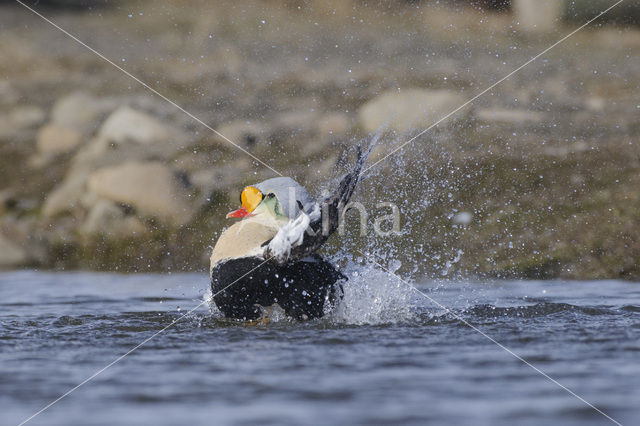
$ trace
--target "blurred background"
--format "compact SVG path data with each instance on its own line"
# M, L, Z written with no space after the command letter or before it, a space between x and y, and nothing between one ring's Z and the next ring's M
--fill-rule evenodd
M355 147L367 143L378 129L387 129L373 154L372 164L615 2L607 0L396 1L332 0L300 1L50 1L24 2L281 173L292 176L319 197L353 164ZM640 278L640 6L638 2L626 1L372 169L355 197L369 209L371 222L389 209L375 207L381 202L397 203L402 216L400 234L359 236L356 213L348 216L349 231L326 248L328 254L349 254L355 246L383 256L407 274L543 278ZM207 270L210 251L244 185L275 176L272 172L15 1L1 1L0 10L0 268L91 269L127 272Z

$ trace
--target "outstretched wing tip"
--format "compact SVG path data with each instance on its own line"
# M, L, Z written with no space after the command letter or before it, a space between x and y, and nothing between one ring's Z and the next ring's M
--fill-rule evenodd
M338 185L337 189L320 203L318 217L311 218L309 225L311 232L303 234L302 241L297 241L297 244L291 244L286 250L286 255L272 256L277 252L282 252L282 249L275 250L274 244L280 240L276 238L268 243L265 252L265 257L269 256L279 263L301 259L313 254L328 238L337 228L356 186L360 179L363 168L379 137L378 133L364 150L361 144L356 147L357 153L357 162L351 171L343 176Z

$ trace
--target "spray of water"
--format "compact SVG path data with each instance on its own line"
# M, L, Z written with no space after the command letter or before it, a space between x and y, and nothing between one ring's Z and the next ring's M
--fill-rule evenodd
M368 265L363 265L351 263L343 270L348 278L347 282L343 284L344 292L344 298L333 311L329 313L327 320L333 323L357 325L408 322L414 318L414 311L415 297L409 288L393 278L385 272Z

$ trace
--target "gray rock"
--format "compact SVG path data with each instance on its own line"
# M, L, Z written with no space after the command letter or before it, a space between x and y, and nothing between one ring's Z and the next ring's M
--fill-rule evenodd
M331 136L341 136L347 133L351 129L352 125L351 119L346 114L335 112L331 113L328 113L322 116L317 122L318 130L322 136L328 135Z
M86 183L91 169L88 167L78 167L67 174L65 180L50 193L45 198L42 210L42 214L46 217L50 217L67 212L73 212L80 207L80 201L83 195L86 191Z
M393 130L402 133L412 130L419 130L424 129L462 105L465 101L464 97L455 92L444 90L430 90L415 88L392 90L385 92L362 106L358 112L359 125L368 133L373 133L381 129ZM448 120L457 120L466 113L466 108L452 115Z
M342 113L334 112L315 116L310 123L311 131L303 137L309 140L309 143L304 143L298 148L303 156L311 158L316 158L332 150L331 144L337 140L345 139L348 132L350 132L353 126L352 119L347 115Z
M127 161L145 161L158 158L167 159L176 153L185 144L186 136L181 132L161 122L148 114L126 106L118 109L111 114L99 129L97 136L93 138L78 151L72 160L71 165L62 184L57 187L46 197L43 209L43 215L50 217L67 211L73 212L80 206L80 202L87 189L87 181L91 173L100 168L108 166L114 166Z
M41 128L38 133L36 146L40 155L52 156L68 152L74 149L80 144L82 135L79 131L75 129L54 124L48 124Z
M317 129L317 123L320 117L318 113L304 110L298 111L294 110L294 111L283 112L275 116L273 120L274 126L284 132L298 134L304 134L312 132Z
M603 98L598 96L589 96L585 101L585 105L588 110L595 112L600 112L604 111L607 105L607 101Z
M228 147L229 143L226 138L245 149L251 149L258 145L262 145L268 140L270 132L267 126L261 122L249 120L236 120L222 124L217 130L225 138L215 134L214 141L221 146Z
M81 226L80 231L87 234L100 234L112 236L125 237L143 234L147 231L145 226L138 218L131 215L126 215L122 208L118 207L115 203L100 198L91 208L87 217Z
M155 217L166 223L177 225L183 224L190 220L193 212L193 206L186 188L178 181L170 169L160 162L135 162L131 161L120 165L103 168L91 174L88 181L88 188L101 198L130 205L141 215Z
M273 142L281 143L285 149L297 147L299 140L313 138L315 143L308 144L301 149L311 152L318 152L325 148L326 142L331 141L332 138L342 136L348 132L352 126L348 117L340 113L332 113L322 114L311 111L298 111L294 110L272 115L264 122L252 120L235 120L221 125L217 130L229 140L245 149L259 153L263 150L271 151ZM232 145L224 138L217 135L212 139L219 147L229 149Z
M592 148L583 140L579 140L569 144L562 144L554 146L545 146L542 151L544 155L559 157L566 157L567 155L582 152L588 150Z
M45 121L45 112L39 107L31 105L24 105L16 108L12 110L9 116L10 123L15 126L21 129L32 128L39 126Z
M521 31L537 33L548 32L554 30L559 24L565 6L565 2L560 0L513 0L512 5L515 16L518 23L518 27Z
M18 91L11 85L9 81L3 80L0 83L0 103L7 105L11 105L17 103L20 97Z
M12 242L8 239L2 235L0 235L0 268L6 269L7 268L17 267L23 265L27 262L28 258L27 253L20 247Z
M201 193L205 196L209 196L212 192L217 190L220 191L227 190L242 179L241 173L237 170L232 168L231 165L223 168L212 168L196 170L193 173L189 175L189 180L192 185L200 190Z
M30 139L37 126L43 123L45 119L45 113L41 108L34 106L20 106L15 108L5 115L0 115L0 139L15 141L20 140Z
M50 122L40 129L37 138L37 146L38 152L30 160L30 164L34 167L41 167L47 164L57 155L70 152L77 148L85 138L94 132L108 112L116 107L116 100L98 98L84 92L75 92L59 99L52 108Z
M128 106L123 106L114 111L103 124L99 132L99 137L116 144L124 144L128 142L138 143L148 145L162 141L179 138L181 133L144 112L136 110Z
M505 123L509 124L530 123L538 123L542 121L544 117L544 114L540 112L518 109L494 108L484 108L476 111L475 115L478 120L489 123Z
M99 125L104 116L105 116L118 105L114 101L107 99L99 98L85 92L75 92L59 99L54 105L51 112L51 123L64 128L74 129L84 134L92 133Z

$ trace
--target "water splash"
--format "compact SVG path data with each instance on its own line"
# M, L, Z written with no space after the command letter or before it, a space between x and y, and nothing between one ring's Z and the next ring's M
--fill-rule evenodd
M416 304L415 297L410 288L384 271L369 265L361 265L352 263L342 269L349 280L343 284L344 292L344 298L328 316L328 320L333 323L358 325L369 324L400 323L412 321L415 317L415 309Z

